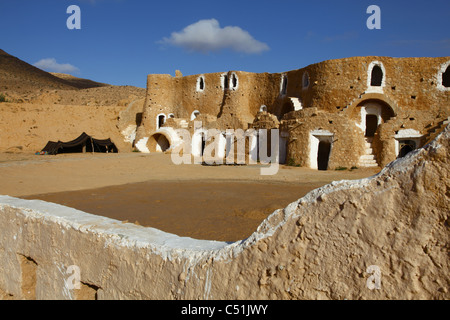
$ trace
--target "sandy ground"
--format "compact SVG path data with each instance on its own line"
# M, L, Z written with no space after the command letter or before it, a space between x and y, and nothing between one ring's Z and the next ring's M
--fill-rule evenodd
M170 155L130 153L116 154L83 154L48 156L39 156L23 153L0 153L0 194L29 199L39 199L69 206L91 213L105 216L115 219L157 228L177 235L210 240L231 241L242 240L249 236L266 217L275 210L284 207L316 188L336 180L364 178L376 174L380 169L360 169L352 171L319 171L309 169L281 166L278 174L271 176L260 176L260 166L221 166L209 167L198 165L176 165L172 163Z

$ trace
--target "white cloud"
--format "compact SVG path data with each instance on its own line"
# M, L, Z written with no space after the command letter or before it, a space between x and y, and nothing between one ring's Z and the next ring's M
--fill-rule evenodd
M34 64L34 66L46 71L50 72L63 73L75 73L80 72L78 68L70 64L61 64L56 61L56 59L52 58L46 58L48 59L43 59Z
M188 26L179 32L173 32L169 38L164 38L160 43L181 47L190 51L206 53L213 51L219 51L225 49L229 49L248 54L257 54L270 49L268 45L255 39L246 31L236 26L229 26L221 28L218 21L214 18L209 20L201 20Z

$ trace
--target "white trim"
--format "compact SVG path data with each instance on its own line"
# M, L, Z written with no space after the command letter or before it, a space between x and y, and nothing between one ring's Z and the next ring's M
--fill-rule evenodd
M383 88L385 87L386 83L386 71L384 66L382 62L378 61L372 61L369 65L367 73L367 88L366 93L384 93ZM383 74L381 86L373 86L371 85L372 79L372 73L373 69L376 65L377 66L381 68Z
M398 157L400 152L400 142L405 140L409 140L414 141L416 145L416 150L419 146L421 141L421 139L423 136L420 132L413 129L403 129L398 131L398 133L394 136L395 140L395 151L396 157Z
M204 92L206 85L205 79L204 75L200 75L197 79L196 86L196 91L199 92ZM203 88L200 87L201 82L203 79Z
M442 82L442 77L445 72L450 65L450 61L447 61L447 62L441 65L437 75L437 87L439 91L450 91L450 87L445 87ZM449 71L447 72L450 72L450 68Z
M287 74L283 74L281 75L280 88L280 96L283 97L287 95L288 83L288 78Z
M150 152L150 151L147 146L147 145L149 138L150 137L145 137L141 139L135 144L136 149L141 152L144 153L149 154Z
M171 150L176 147L180 145L183 141L178 134L174 128L170 127L164 127L160 129L151 134L150 137L152 137L158 134L163 136L166 138L169 143L169 148L165 151ZM156 152L162 152L158 143L157 141ZM149 138L145 138L147 139L146 144L146 149L150 151L147 146Z
M229 78L229 89L234 91L238 90L239 86L239 78L235 72L232 72L230 77ZM236 80L236 84L234 87L233 82L233 76Z
M166 122L167 118L167 116L163 113L161 113L157 115L156 120L156 130L159 130L160 129L159 122L159 118L160 116L164 116L164 120L163 125Z
M220 75L221 87L223 91L230 89L229 88L229 80L228 73L224 73ZM228 78L228 87L226 87L226 83L225 79Z
M367 115L373 115L377 116L378 121L377 126L378 126L382 123L382 119L381 115L382 111L382 106L379 104L375 102L370 102L361 107L361 120L360 124L356 123L356 124L364 133L365 134L367 126L366 125L366 119Z
M192 112L190 117L190 121L194 121L198 116L199 115L201 114L200 111L196 110Z
M333 148L333 140L334 134L328 131L324 130L315 130L310 132L309 147L310 152L309 155L309 161L310 165L309 165L311 169L318 169L318 156L319 146L320 142L328 142L331 144L330 155L331 157L331 153Z

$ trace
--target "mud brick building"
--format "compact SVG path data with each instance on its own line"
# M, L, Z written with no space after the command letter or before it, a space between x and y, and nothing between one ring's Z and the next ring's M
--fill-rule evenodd
M178 70L175 77L168 75L148 75L147 92L141 123L137 130L135 144L137 149L144 152L168 152L182 142L175 129L182 128L189 130L193 136L206 141L202 143L192 140L194 153L200 154L209 141L207 135L198 135L196 130L219 129L226 140L226 129L280 129L280 162L293 164L320 170L334 169L340 167L358 167L383 166L415 149L422 147L432 140L449 123L450 111L450 57L426 58L354 57L326 61L288 72L274 74L264 73L258 74L238 71L184 76ZM195 128L195 121L202 121L202 128Z

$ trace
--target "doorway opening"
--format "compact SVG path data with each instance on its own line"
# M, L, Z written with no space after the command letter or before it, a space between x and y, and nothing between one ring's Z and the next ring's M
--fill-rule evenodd
M171 147L170 142L165 135L161 134L155 134L149 139L148 144L149 150L152 152L165 152Z
M325 171L328 169L328 166L331 149L331 143L327 141L320 141L319 146L317 158L318 170Z
M406 155L416 149L417 146L416 145L415 141L411 140L403 140L399 142L400 151L398 157L401 158L405 157Z
M370 115L366 115L366 131L365 136L368 137L374 137L378 127L378 119L377 115L373 115L369 114Z

